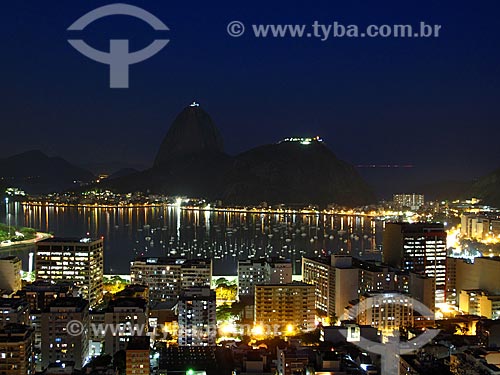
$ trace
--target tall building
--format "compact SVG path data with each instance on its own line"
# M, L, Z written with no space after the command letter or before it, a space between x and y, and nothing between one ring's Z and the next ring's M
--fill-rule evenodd
M489 236L487 235L493 234L491 227L495 221L483 215L471 214L463 214L461 217L461 235L466 238L472 238L480 240Z
M483 290L477 289L465 289L460 291L459 300L459 310L468 315L476 315L478 316L496 320L500 318L500 295L490 295Z
M360 325L369 325L376 328L384 333L389 335L395 330L405 327L412 327L414 324L414 318L413 303L411 297L402 295L397 292L372 292L361 296L358 307L354 311L357 316L357 323Z
M417 300L425 305L430 311L435 312L435 284L433 278L428 277L424 275L411 272L409 276L409 289L408 291L411 297Z
M182 291L178 301L178 325L179 329L178 336L178 342L180 346L211 346L215 344L217 330L216 325L216 293L208 287L194 287Z
M313 285L300 282L294 282L287 284L268 284L255 286L255 324L261 327L265 331L283 334L289 332L295 332L298 330L310 330L315 328L315 300L314 293L315 289Z
M268 259L242 260L238 260L238 296L253 296L255 285L260 284L286 284L292 282L292 264L289 260L285 260L276 258L266 258Z
M334 318L336 316L335 311L334 276L334 271L332 268L328 259L319 258L315 259L302 257L302 281L308 284L314 285L315 289L315 308L318 312L318 315L330 318Z
M500 318L500 279L498 276L500 273L500 257L476 257L473 262L466 259L448 258L448 267L452 272L453 278L450 277L450 284L447 290L453 293L449 300L455 303L459 308L463 312L487 317L492 319L496 319Z
M261 259L257 260L238 260L238 296L250 295L254 295L254 291L255 285L268 283L269 279L267 272L266 263L266 259Z
M193 287L207 286L211 286L212 272L213 274L212 265L212 259L189 259L184 262L181 266L181 290Z
M306 368L309 363L309 359L306 353L297 353L297 351L290 348L288 350L277 348L277 352L276 371L277 375L289 375L306 374Z
M267 262L266 266L267 268L267 273L269 276L269 284L288 284L292 282L292 264L290 261L280 260L272 260Z
M361 295L365 293L373 291L396 290L403 286L400 285L401 275L394 269L386 265L377 264L375 263L362 261L358 259L353 258L353 266L359 270L359 294Z
M424 195L420 194L412 193L410 194L393 194L393 201L394 205L398 208L409 208L413 210L417 210L425 204Z
M23 299L13 298L0 298L0 328L12 323L19 324L29 324L29 306L27 302Z
M476 289L484 290L491 295L500 295L500 278L498 277L500 274L500 257L475 257L473 263L464 259L457 259L455 267L456 289L458 295L461 290Z
M446 244L447 235L442 224L436 223L386 223L383 238L383 252L384 262L393 267L399 268L406 271L423 274L434 279L436 292L436 303L444 302L445 298L446 278L446 257L447 253Z
M25 300L29 305L29 317L30 325L34 328L35 346L37 350L41 349L41 317L42 313L50 304L54 299L62 297L71 297L73 292L71 283L65 282L54 283L49 281L40 280L24 286L22 290L18 291L14 297L16 299ZM40 370L41 362L38 355L37 370Z
M445 297L446 303L453 305L458 305L459 291L457 294L457 269L458 263L464 261L459 258L447 257L446 264L446 286Z
M126 352L126 375L150 375L150 336L135 336L130 339L127 345Z
M42 367L45 368L51 363L58 361L74 361L77 369L82 368L86 361L89 352L88 347L89 342L88 338L89 322L89 305L88 301L80 297L64 297L55 299L45 310L42 314L41 326L42 330Z
M31 313L38 311L43 311L54 299L61 297L68 297L73 296L73 286L71 282L59 281L61 282L56 283L44 280L38 280L24 286L21 290L16 293L15 298L24 298L29 304Z
M148 308L147 301L142 298L131 298L123 297L110 301L105 311L104 318L104 327L109 327L112 329L105 329L104 339L104 344L105 354L114 355L117 351L125 349L130 338L137 336L145 336L148 332Z
M75 239L65 238L52 238L45 240L39 241L36 246L35 261L35 267L37 280L45 280L56 281L61 280L73 282L75 286L79 288L82 296L89 301L91 307L95 306L102 300L103 292L103 239L96 240L88 238Z
M10 293L14 293L21 289L22 284L21 281L21 277L22 261L18 257L14 256L9 256L0 258L0 288Z
M35 375L34 337L33 329L27 325L15 324L9 324L0 330L0 374L5 375Z
M131 279L132 283L149 286L149 295L150 303L154 304L159 302L176 301L180 293L183 288L206 286L210 287L212 275L212 261L209 259L194 259L190 260L184 259L149 257L138 258L131 262Z
M330 259L326 258L319 258L315 259L302 257L302 274L303 282L314 285L315 289L315 307L320 316L327 319L326 323L334 323L334 319L342 319L344 313L344 309L350 301L358 298L359 280L359 269L353 266L353 258L349 256L344 256L332 255Z

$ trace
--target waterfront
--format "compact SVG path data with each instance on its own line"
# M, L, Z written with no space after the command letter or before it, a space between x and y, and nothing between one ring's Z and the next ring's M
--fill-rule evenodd
M34 228L43 232L51 232L58 236L71 237L105 237L105 273L128 274L130 261L137 256L209 257L214 259L214 274L236 274L237 259L273 256L289 259L294 263L294 273L300 273L300 261L302 256L326 256L333 253L346 254L377 260L380 253L383 222L367 215L349 215L311 212L303 213L277 213L192 209L171 205L162 205L150 207L102 207L80 206L26 205L16 202L9 205L9 219L12 224ZM2 254L15 254L23 258L23 268L27 269L28 255L35 248L31 246L18 250L7 250ZM0 212L0 222L6 222L7 209Z

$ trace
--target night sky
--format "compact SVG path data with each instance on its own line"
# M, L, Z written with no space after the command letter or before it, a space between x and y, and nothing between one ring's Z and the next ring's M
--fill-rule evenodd
M123 16L107 17L93 23L83 32L68 32L67 27L87 12L110 1L63 1L17 0L2 3L0 30L1 45L0 158L30 149L38 149L82 165L91 163L119 161L138 166L149 166L169 126L179 111L195 99L210 113L224 137L226 152L235 154L261 144L275 142L284 137L321 135L337 156L354 164L409 163L427 180L475 178L500 166L499 140L500 134L500 32L498 0L470 1L246 1L125 1L151 11L171 29L167 33L156 32L140 20ZM331 39L327 40L282 38L256 39L250 32L250 25L259 23L310 24L316 20L327 25L335 21L363 26L371 24L442 24L441 37L426 39ZM89 60L71 47L66 40L77 35L99 50L109 49L109 39L129 39L133 50L142 49L160 34L171 40L167 47L147 61L131 66L129 89L109 89L108 66ZM239 38L231 38L225 28L233 19L247 24L247 33Z

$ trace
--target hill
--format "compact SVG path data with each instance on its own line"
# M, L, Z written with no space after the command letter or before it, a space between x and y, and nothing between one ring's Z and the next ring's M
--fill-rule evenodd
M500 207L500 168L485 176L484 176L472 185L471 192L471 196L473 196L481 199L483 203L491 205L495 207Z
M90 182L94 179L94 175L85 169L78 167L59 157L50 157L38 150L32 150L8 157L0 160L0 180L2 185L6 187L11 186L18 187L32 194L38 194L69 189L82 182Z
M261 146L233 157L224 152L222 136L212 119L202 108L195 104L185 108L176 118L169 129L161 145L152 168L146 171L108 181L109 187L122 191L140 190L164 194L205 197L212 200L219 199L231 204L285 203L323 204L334 203L345 205L357 205L374 202L375 198L372 191L351 165L338 159L328 147L321 142L285 142Z

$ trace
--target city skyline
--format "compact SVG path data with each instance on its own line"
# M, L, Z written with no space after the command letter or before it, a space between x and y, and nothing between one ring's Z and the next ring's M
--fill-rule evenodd
M498 16L500 3L496 0L443 2L387 0L383 2L339 1L167 2L149 0L72 2L24 0L4 4L0 28L2 80L0 114L0 375L299 375L322 374L377 375L459 375L500 374L500 126L500 62Z

